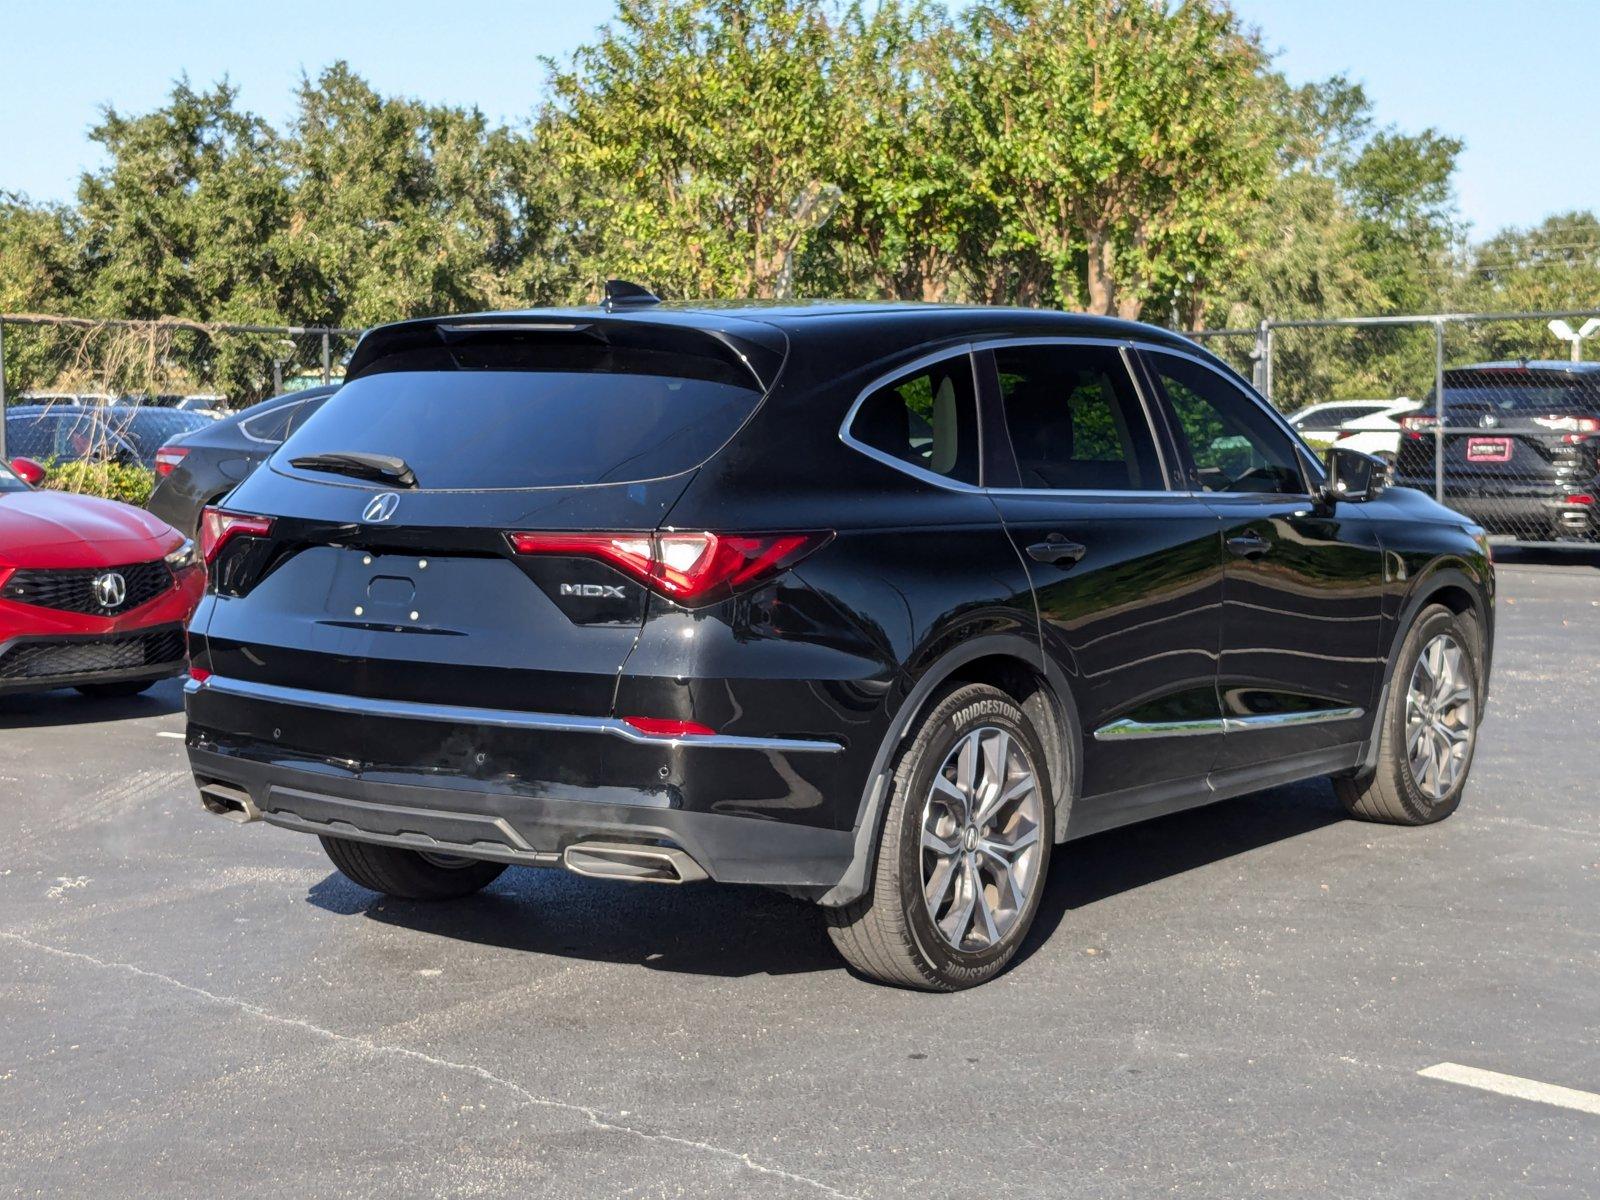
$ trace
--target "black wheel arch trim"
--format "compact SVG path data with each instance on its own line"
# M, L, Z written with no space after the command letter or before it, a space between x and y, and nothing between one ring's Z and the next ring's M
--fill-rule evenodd
M1082 760L1082 729L1070 688L1064 675L1048 660L1038 640L1019 633L988 633L965 640L936 660L913 684L881 741L861 797L851 862L838 883L818 899L824 906L843 906L865 894L875 865L881 825L898 748L939 692L965 666L983 658L1012 658L1044 679L1046 699L1064 737L1060 749L1066 769L1051 772L1057 841L1066 830L1080 775L1077 766ZM1041 740L1048 744L1050 730L1041 730Z
M1473 604L1473 614L1482 635L1481 659L1478 665L1478 710L1480 722L1486 709L1494 630L1491 607L1485 596L1484 582L1470 574L1466 564L1448 560L1444 563L1436 563L1412 580L1387 650L1383 680L1361 758L1360 773L1375 769L1380 736L1380 724L1386 714L1390 689L1401 649L1420 612L1444 590L1455 587L1467 594Z

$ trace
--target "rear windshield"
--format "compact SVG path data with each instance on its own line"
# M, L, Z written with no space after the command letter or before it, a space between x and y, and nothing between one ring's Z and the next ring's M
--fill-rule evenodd
M289 461L302 456L356 451L403 458L423 489L511 489L639 481L688 471L714 454L752 413L762 397L747 373L714 360L664 354L596 352L560 355L549 370L526 365L504 370L491 358L481 368L465 358L454 370L391 370L351 380L289 437L272 461L277 470L293 470Z
M111 417L109 424L131 443L142 461L153 462L156 452L166 442L211 424L213 419L200 413L174 409L142 409L130 418Z
M1600 406L1600 378L1577 373L1543 373L1511 370L1447 371L1445 378L1445 403L1506 411L1541 412L1579 407L1589 410Z

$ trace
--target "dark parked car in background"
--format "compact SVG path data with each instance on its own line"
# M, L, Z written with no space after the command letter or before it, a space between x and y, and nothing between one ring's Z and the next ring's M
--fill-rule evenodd
M1394 482L1434 494L1436 483L1436 441L1443 441L1443 502L1493 532L1526 541L1594 540L1600 537L1600 363L1519 361L1476 364L1449 369L1444 376L1443 428L1439 426L1433 394L1417 410L1399 418L1403 429Z
M146 507L172 526L193 535L198 530L202 508L216 502L253 471L302 422L338 389L327 385L284 394L260 402L221 420L212 421L160 447L153 461L158 479Z
M158 449L169 440L213 424L213 418L205 414L168 408L54 405L21 405L5 409L7 453L43 462L108 461L154 468Z
M835 945L861 973L902 986L946 990L979 984L1004 968L1028 933L1057 842L1294 780L1327 775L1353 815L1407 825L1443 819L1460 804L1487 695L1493 630L1493 573L1480 529L1416 491L1386 488L1378 460L1333 448L1326 469L1280 417L1219 359L1173 333L1132 323L1040 311L881 305L710 308L663 306L629 288L607 307L423 319L369 331L352 355L344 387L202 522L209 591L190 626L187 750L204 805L217 814L319 835L334 864L361 885L402 897L440 899L473 893L513 864L666 884L709 878L778 888L822 904Z

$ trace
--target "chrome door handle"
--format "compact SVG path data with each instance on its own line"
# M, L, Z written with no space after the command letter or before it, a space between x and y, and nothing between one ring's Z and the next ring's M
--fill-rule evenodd
M1086 546L1070 540L1063 535L1057 533L1049 535L1045 541L1032 544L1027 547L1027 554L1038 562L1054 564L1074 564L1082 559L1086 552Z
M1271 550L1271 543L1259 534L1253 532L1226 539L1226 545L1229 551L1237 557L1249 559L1258 559L1266 555Z

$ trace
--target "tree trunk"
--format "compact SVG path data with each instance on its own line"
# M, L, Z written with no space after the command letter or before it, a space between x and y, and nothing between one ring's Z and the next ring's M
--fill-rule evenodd
M1103 226L1091 226L1086 230L1087 252L1087 312L1099 315L1120 314L1113 271L1113 251L1108 230Z

